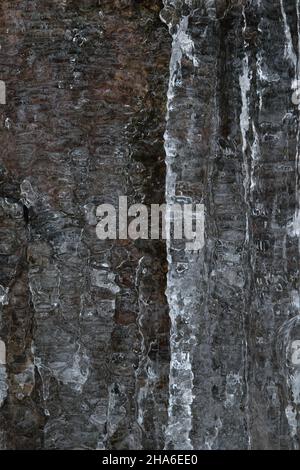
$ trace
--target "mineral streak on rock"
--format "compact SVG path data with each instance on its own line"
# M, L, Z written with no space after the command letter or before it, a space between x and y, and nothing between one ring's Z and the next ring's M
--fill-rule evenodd
M300 252L299 105L291 99L300 86L300 0L13 0L3 0L0 6L0 82L6 86L6 104L0 104L1 161L0 168L0 449L300 449L300 313L299 270ZM177 240L99 240L96 235L96 207L104 202L118 206L119 196L128 196L128 204L197 203L205 205L204 246L189 252L185 243Z

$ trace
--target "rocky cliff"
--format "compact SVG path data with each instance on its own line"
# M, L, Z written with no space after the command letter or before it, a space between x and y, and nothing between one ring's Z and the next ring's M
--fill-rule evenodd
M0 7L0 80L6 84L6 104L0 104L0 264L0 449L299 449L300 430L300 295L299 291L300 183L299 174L300 0L3 0ZM101 240L96 236L97 206L108 203L117 206L119 196L127 195L130 204L194 203L204 206L204 246L190 252L180 240Z

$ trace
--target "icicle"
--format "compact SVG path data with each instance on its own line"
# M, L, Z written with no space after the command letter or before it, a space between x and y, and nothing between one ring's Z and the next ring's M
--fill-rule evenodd
M193 449L190 437L192 426L193 383L192 360L191 354L195 343L193 314L193 294L189 280L195 264L192 262L196 256L192 253L188 255L189 259L187 271L182 277L178 276L172 254L173 242L167 239L167 256L169 268L166 295L168 300L171 323L170 347L171 349L168 416L168 426L166 432L166 448L181 449ZM170 62L170 74L167 101L167 114L166 118L167 128L165 134L166 170L166 191L167 217L170 216L171 208L176 200L176 174L173 170L172 165L177 156L178 142L172 135L172 129L170 129L170 113L175 105L176 87L181 85L181 62L184 55L193 63L194 67L198 67L198 62L194 54L194 44L187 32L188 28L189 16L183 16L178 24L176 32L173 34L172 51ZM165 1L164 3L166 7L171 4Z

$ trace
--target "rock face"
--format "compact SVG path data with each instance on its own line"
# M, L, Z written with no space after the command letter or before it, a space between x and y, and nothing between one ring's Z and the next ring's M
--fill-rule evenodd
M6 104L1 105L0 230L0 449L298 449L300 444L300 328L299 255L300 243L299 114L300 62L300 0L42 0L3 0L0 7L1 79L6 85ZM119 196L128 195L128 204L195 203L205 206L204 245L190 252L180 240L99 240L96 235L96 207L107 202L117 207Z
M7 84L7 105L1 108L2 131L1 208L2 221L1 238L1 296L3 305L0 336L6 347L7 365L1 367L1 423L2 447L14 448L142 448L163 446L163 431L167 421L169 362L169 320L165 289L166 256L164 242L100 241L96 236L96 206L102 203L117 203L119 195L128 195L130 203L144 201L163 202L165 174L163 134L165 125L165 108L168 78L170 42L168 31L159 18L161 2L101 1L30 1L2 2L1 36L2 40L2 78Z

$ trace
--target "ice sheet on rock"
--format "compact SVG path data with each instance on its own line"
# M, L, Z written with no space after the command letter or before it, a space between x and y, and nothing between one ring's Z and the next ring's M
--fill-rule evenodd
M76 391L76 392L81 393L89 375L89 359L82 347L79 347L73 356L68 357L65 361L61 362L50 362L49 367L53 374L55 378L63 383L63 384L68 385Z
M166 293L168 301L171 324L171 353L169 387L169 419L166 434L166 448L183 449L193 449L190 434L192 427L192 417L191 406L193 402L193 374L191 362L195 341L194 330L196 323L195 319L197 298L196 292L193 286L197 275L197 254L186 252L184 258L185 270L178 273L177 266L172 254L173 249L177 250L176 245L172 240L167 240L167 252L168 266L167 289ZM200 66L196 57L193 42L188 30L190 15L183 15L179 20L177 28L173 34L172 50L170 62L170 68L167 109L165 140L166 164L166 188L167 218L171 211L172 204L176 203L176 182L179 176L174 169L175 162L180 161L179 152L181 143L177 138L170 121L170 114L176 109L177 103L176 99L177 91L182 86L181 67L183 57L187 57L195 67ZM188 118L186 130L187 134L193 123L193 112ZM165 1L165 7L175 4ZM172 22L169 22L169 29L172 34ZM191 7L193 2L185 2Z

